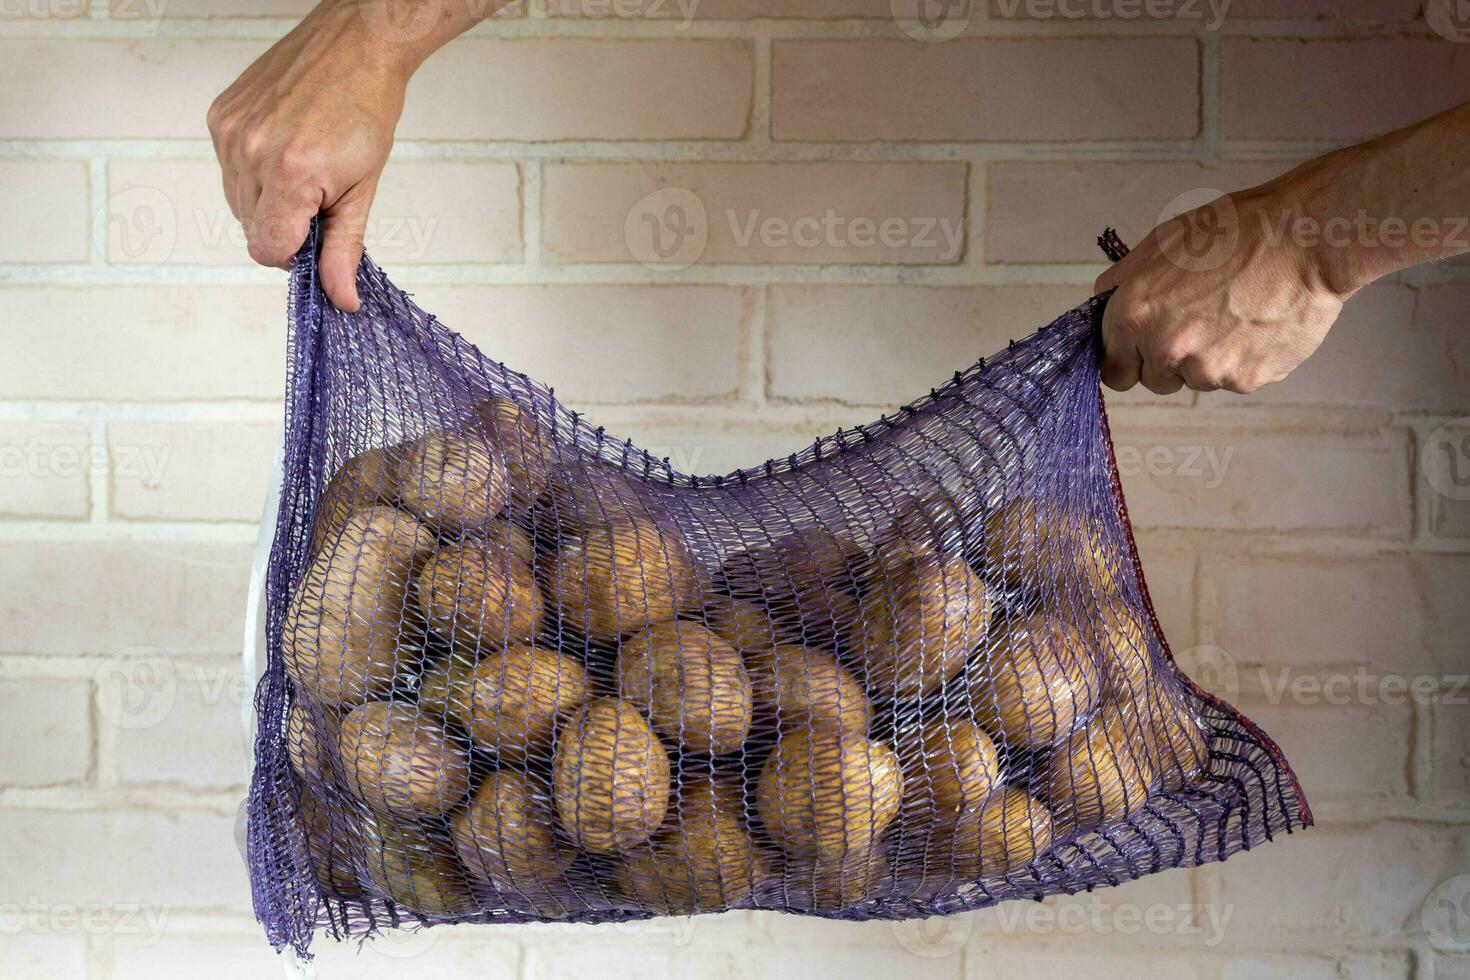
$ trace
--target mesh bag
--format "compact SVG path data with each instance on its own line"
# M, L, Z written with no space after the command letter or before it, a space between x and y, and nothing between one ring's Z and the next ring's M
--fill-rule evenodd
M323 299L311 241L293 265L284 486L267 577L268 661L256 695L258 726L246 832L255 908L272 943L305 952L315 931L362 938L384 928L457 922L604 921L751 907L855 919L929 916L1077 891L1224 857L1311 822L1309 807L1279 750L1257 727L1177 671L1149 601L1121 494L1100 394L1096 339L1105 298L1092 299L888 417L821 439L799 453L721 477L687 476L562 407L551 391L485 356L419 308L366 259L358 275L361 312L344 316Z

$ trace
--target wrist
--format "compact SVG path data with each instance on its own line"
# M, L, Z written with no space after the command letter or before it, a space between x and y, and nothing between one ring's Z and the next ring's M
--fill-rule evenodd
M1290 216L1295 232L1289 239L1290 246L1298 250L1304 274L1314 287L1345 298L1384 273L1372 268L1355 232L1362 224L1347 209L1343 192L1347 174L1352 168L1352 147L1304 163L1273 182L1282 213Z
M356 54L366 64L406 86L412 76L428 57L474 23L469 14L470 4L459 0L323 0L313 12L327 19L341 35L350 37Z

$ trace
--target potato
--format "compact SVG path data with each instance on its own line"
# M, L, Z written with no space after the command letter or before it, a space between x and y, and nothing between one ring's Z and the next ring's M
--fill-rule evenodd
M347 790L377 810L405 817L443 814L463 800L469 788L469 760L466 750L456 741L446 736L433 716L421 715L415 706L381 701L358 706L343 720L339 733L339 747Z
M966 513L974 508L964 507L954 498L941 491L934 491L922 496L902 498L893 509L893 521L879 536L879 547L897 542L942 555L955 555L968 560L980 530Z
M537 539L550 549L569 539L580 538L608 525L640 521L652 524L667 536L678 538L680 531L668 508L652 487L626 472L599 460L591 460L568 467L556 473L550 485L536 502L533 518Z
M590 681L581 661L535 646L517 645L499 654L488 655L459 677L459 685L449 698L448 715L468 733L475 745L495 753L502 762L522 762L529 757L550 755L555 724L586 703Z
M539 632L544 618L544 599L529 566L508 552L480 540L468 539L439 549L417 572L416 599L430 628L456 645L474 651L502 650L510 643L529 640Z
M902 700L933 694L961 670L968 656L983 639L991 617L991 601L983 583L959 555L943 557L899 544L880 551L848 645L848 656L861 667L865 684L875 696Z
M1044 766L1043 796L1064 833L1090 829L1106 822L1121 819L1144 805L1154 775L1141 743L1147 736L1136 729L1138 718L1126 719L1112 706L1104 706L1101 710L1050 751Z
M513 502L517 508L529 508L550 483L557 448L549 430L540 424L530 410L507 398L491 397L477 406L476 410L490 443L496 447L505 463Z
M750 731L752 719L752 685L739 652L724 639L692 621L659 623L633 635L622 644L615 666L619 692L624 699L647 713L657 731L673 742L695 752L720 754L738 749Z
M469 872L500 890L538 895L550 884L557 883L576 855L576 849L557 832L549 788L541 778L516 769L504 768L489 774L475 792L468 805L451 817L451 835L460 859Z
M483 533L509 502L510 484L503 456L493 447L481 440L436 430L408 443L398 455L394 470L394 478L402 505L443 536L456 536L463 533Z
M409 651L399 652L405 619L413 620L416 610L406 599L414 561L433 547L433 534L410 516L392 508L375 507L350 516L332 545L313 558L291 599L283 625L282 652L286 670L293 680L317 702L330 707L352 705L387 692Z
M468 675L474 670L476 663L473 653L456 650L427 664L421 674L418 687L418 703L422 712L431 714L441 719L449 718L451 701L459 691L468 687Z
M831 652L794 645L781 645L769 651L757 652L747 656L746 661L751 680L756 713L764 726L773 720L779 732L831 729L867 734L872 709L862 686Z
M895 752L885 744L868 740L862 733L837 733L829 731L797 732L784 736L764 763L757 785L757 809L769 836L789 854L797 856L836 857L850 850L868 848L897 816L904 782Z
M703 606L703 616L705 624L710 630L728 640L742 653L769 650L778 643L777 627L763 608L754 602L720 595L708 597Z
M355 857L361 845L357 819L336 799L312 784L300 785L299 812L309 860L315 877L324 894L331 898L360 898L363 894L363 888L358 880Z
M1098 701L1103 687L1101 667L1076 628L1060 617L1036 613L1010 626L989 648L985 660L970 665L968 676L969 701L977 719L993 736L1011 747L1041 749L1064 739Z
M347 461L329 480L316 506L310 548L313 557L335 539L352 515L378 505L392 506L396 501L397 493L393 470L392 453L399 451L373 448Z
M645 520L635 519L623 522L586 528L584 536L566 541L548 562L543 565L547 596L561 616L562 624L596 641L609 642L654 624L671 620L683 611L698 608L701 602L701 575L681 540Z
M1123 555L1110 553L1094 520L1082 509L1060 501L1026 496L1012 498L988 514L985 524L985 571L987 578L1015 591L1036 595L1064 593L1080 589L1099 595L1117 592L1124 569Z
M644 908L668 915L682 915L721 910L749 902L757 876L758 850L745 825L740 786L698 780L681 784L678 794L679 805L653 839L636 847L618 863L619 889Z
M809 528L780 537L770 547L738 552L726 559L721 571L725 587L732 597L751 601L765 608L782 642L813 646L833 646L839 633L856 618L856 590L867 559L861 547L850 539L823 528Z
M1029 863L1050 846L1054 835L1053 817L1042 804L1017 787L1006 785L994 793L981 808L963 813L948 837L954 848L935 847L932 860L951 868L957 878L971 880L1005 874Z
M797 909L808 912L833 913L857 906L878 896L891 876L890 864L885 854L877 849L861 849L847 852L835 857L807 857L790 859L785 868L784 900Z
M295 696L292 700L286 716L286 734L288 759L294 772L303 780L317 784L333 778L334 766L330 745L336 742L340 720L334 712L313 703L305 696Z
M1000 784L1001 760L998 749L985 731L970 720L945 720L925 721L901 733L898 740L898 750L903 768L905 821L912 814L927 818L939 826L952 827L962 813L979 808Z
M1107 673L1106 689L1109 694L1121 699L1141 695L1148 690L1153 673L1148 637L1150 632L1146 630L1140 617L1118 600L1099 606L1089 618L1089 631L1094 637Z
M667 812L671 790L669 757L658 736L632 705L614 698L599 698L591 703L558 734L553 763L553 796L561 822L578 844L589 851L604 854L628 850L648 839L661 825Z
M1161 678L1140 698L1122 700L1116 708L1134 731L1141 731L1142 750L1163 791L1175 793L1207 766L1209 756L1207 727L1184 693L1173 688ZM1138 717L1136 724L1131 723L1134 715Z
M536 557L536 551L531 534L520 525L504 518L500 518L493 521L483 540L489 544L498 548L507 549L520 561L528 566L534 564Z
M387 899L420 915L451 916L472 912L478 907L469 887L466 872L457 859L452 844L436 829L426 824L379 814L364 825L363 870L366 877Z

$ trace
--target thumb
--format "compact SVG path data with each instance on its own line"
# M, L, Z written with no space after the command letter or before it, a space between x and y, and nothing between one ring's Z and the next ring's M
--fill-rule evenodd
M351 188L326 209L323 219L323 241L319 265L319 274L322 286L329 300L340 310L350 313L357 312L361 305L356 286L356 273L364 252L365 227L377 184L375 177Z

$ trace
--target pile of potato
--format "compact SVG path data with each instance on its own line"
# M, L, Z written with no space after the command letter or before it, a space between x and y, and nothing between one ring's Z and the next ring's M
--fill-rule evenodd
M904 499L864 542L813 526L702 562L666 506L620 470L601 463L562 464L548 432L508 400L490 399L470 432L437 432L353 459L332 476L317 505L307 566L286 613L281 648L293 691L285 731L312 865L325 892L341 898L377 894L422 914L449 915L505 905L545 917L569 916L591 891L614 905L681 914L753 903L830 913L888 893L920 897L1025 866L1058 839L1131 814L1155 791L1177 789L1206 763L1204 731L1170 684L1155 680L1145 626L1118 596L1124 566L1071 506L1025 497L965 517L948 498Z

